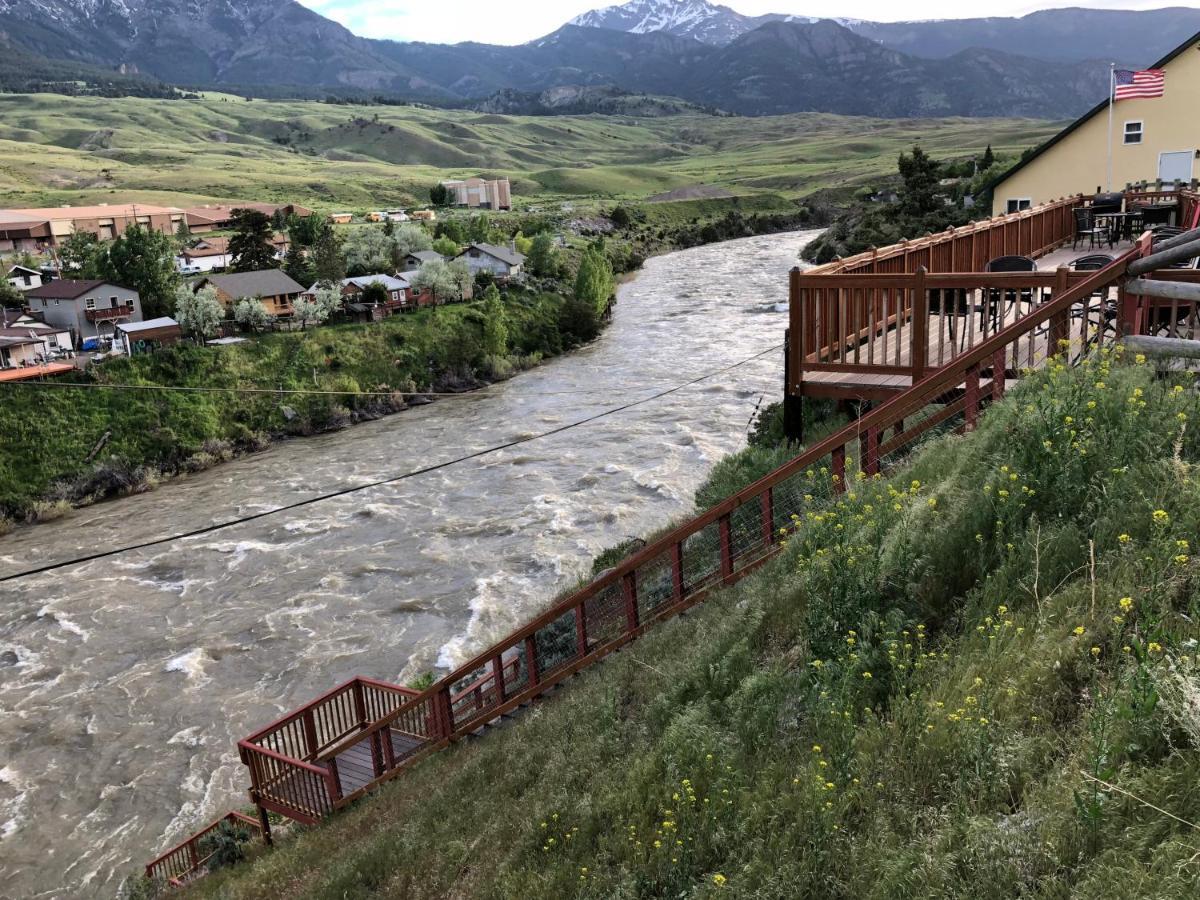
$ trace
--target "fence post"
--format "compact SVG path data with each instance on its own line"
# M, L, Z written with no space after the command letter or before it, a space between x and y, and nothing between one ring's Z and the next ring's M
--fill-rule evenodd
M638 596L636 576L636 570L624 574L621 578L621 587L626 619L626 629L628 633L633 634L637 632L641 625L638 604Z
M585 618L586 614L584 603L580 603L575 608L577 654L581 658L587 655L587 648L588 640L586 622Z
M844 445L832 449L831 459L834 494L842 494L845 490L846 449Z
M732 583L732 578L734 566L734 556L731 531L731 516L727 514L718 519L721 575L726 584Z
M861 437L861 450L860 469L866 476L872 476L879 473L879 454L880 432L878 426L871 426Z
M306 753L305 762L317 755L319 748L315 726L315 722L312 709L305 710L302 721L306 748L305 746Z
M788 440L803 441L803 397L801 388L805 337L805 316L803 306L808 293L801 290L800 282L801 272L797 266L791 270L789 281L789 324L785 334L785 381L784 402L785 436Z
M912 309L912 326L910 330L910 354L913 385L922 379L927 364L928 344L928 295L926 287L926 268L922 266L917 269L914 279L914 293Z
M980 370L978 365L974 365L967 370L965 378L965 431L970 432L974 430L977 422L980 403Z
M328 786L331 803L335 803L341 800L343 796L343 792L341 786L340 775L337 762L336 757L332 757L325 762L328 773Z
M499 652L492 660L493 679L497 696L497 704L504 703L506 692L506 686L504 669L503 654Z
M524 646L528 676L529 686L536 686L540 680L540 675L537 657L536 639L535 635L528 635L524 641Z
M352 691L355 712L360 729L366 727L367 721L367 716L365 700L362 683L356 679L353 684Z
M994 403L1000 401L1005 394L1007 372L1006 348L1002 348L993 354L992 367L992 394Z
M765 547L770 548L774 542L774 517L773 488L769 487L761 494L762 514L762 536Z
M1050 319L1048 337L1049 345L1048 349L1049 355L1053 356L1061 352L1060 342L1067 339L1069 310L1064 309L1053 314ZM1055 287L1053 293L1053 298L1057 299L1069 291L1070 279L1070 269L1065 266L1060 266L1056 271Z

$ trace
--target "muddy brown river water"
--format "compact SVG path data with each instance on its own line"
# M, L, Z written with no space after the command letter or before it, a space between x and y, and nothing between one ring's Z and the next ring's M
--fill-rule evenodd
M211 817L245 802L245 776L235 753L236 739L355 674L399 681L464 660L529 617L584 571L598 551L688 513L695 489L720 457L743 446L749 419L760 400L779 398L782 351L671 395L563 433L432 473L206 535L0 585L0 897L113 896L122 877ZM787 273L812 232L748 238L654 258L620 292L613 323L595 344L492 388L329 435L290 442L140 495L78 511L58 521L0 537L0 574L234 518L556 428L781 345L786 321Z

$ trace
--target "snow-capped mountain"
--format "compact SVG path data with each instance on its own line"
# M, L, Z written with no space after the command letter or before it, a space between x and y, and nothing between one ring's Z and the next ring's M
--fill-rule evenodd
M725 46L744 34L768 22L781 20L804 22L815 21L809 18L768 14L756 17L743 15L728 7L710 3L705 0L631 0L623 5L608 7L591 11L573 19L570 24L636 33L665 32L681 37L693 38L707 44Z

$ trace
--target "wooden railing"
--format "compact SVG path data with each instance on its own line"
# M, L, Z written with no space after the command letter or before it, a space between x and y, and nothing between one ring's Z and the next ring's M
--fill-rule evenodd
M1005 255L1040 256L1072 238L1074 231L1074 209L1085 203L1083 196L1073 196L1011 214L981 220L968 225L849 257L809 270L813 275L914 273L921 267L932 273L983 272L989 260Z
M234 826L249 828L261 834L261 824L252 818L237 812L231 812L159 856L145 867L145 877L176 887L181 886L190 879L203 872L215 851L211 849L206 850L203 845L208 838L220 830L223 824L228 823Z
M779 537L806 508L805 496L821 492L831 497L845 490L848 470L855 464L866 477L875 475L931 432L948 429L971 430L988 402L1003 396L1007 380L1023 367L1038 365L1058 347L1075 356L1118 337L1117 316L1108 314L1130 261L1149 252L1145 241L1102 271L1085 274L1027 313L930 372L918 384L807 450L784 466L642 549L434 684L364 727L358 717L334 718L329 735L357 727L357 741L387 746L393 731L422 737L420 745L401 759L376 761L377 777L354 792L342 793L330 767L298 757L286 759L265 746L294 746L311 759L321 740L305 739L292 723L308 721L309 706L239 744L251 771L255 803L307 822L345 805L428 754L470 734L636 639L649 627L702 601L711 591L748 575L777 552ZM276 787L284 779L296 779L307 792L301 810ZM337 710L343 686L320 699L315 705ZM797 269L790 278L794 298L804 275ZM265 759L284 767L256 769Z

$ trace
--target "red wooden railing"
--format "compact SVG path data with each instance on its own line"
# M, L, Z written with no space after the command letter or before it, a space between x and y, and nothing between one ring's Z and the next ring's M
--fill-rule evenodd
M339 699L373 683L357 678L239 744L251 773L251 796L258 805L309 823L345 805L428 754L470 734L637 638L645 629L703 600L711 590L737 581L778 552L778 536L805 507L805 494L834 495L844 490L848 471L855 464L867 477L876 474L930 432L947 429L972 430L987 402L1003 396L1007 381L1025 366L1036 366L1060 347L1073 356L1118 336L1117 321L1106 311L1118 307L1118 290L1131 260L1150 252L1148 239L1104 270L1081 276L998 332L992 333L924 377L919 383L803 453L784 466L649 545L417 695L391 687L393 708L371 721ZM387 746L396 731L417 741L403 758L383 759L373 751L377 777L353 791L341 791L331 752L350 741ZM797 269L791 275L792 297L796 298L804 275Z
M162 881L171 886L182 886L190 879L205 871L208 861L215 851L205 852L201 845L211 835L218 831L224 823L249 828L261 833L261 826L255 819L237 812L231 812L159 856L145 867L146 878Z

